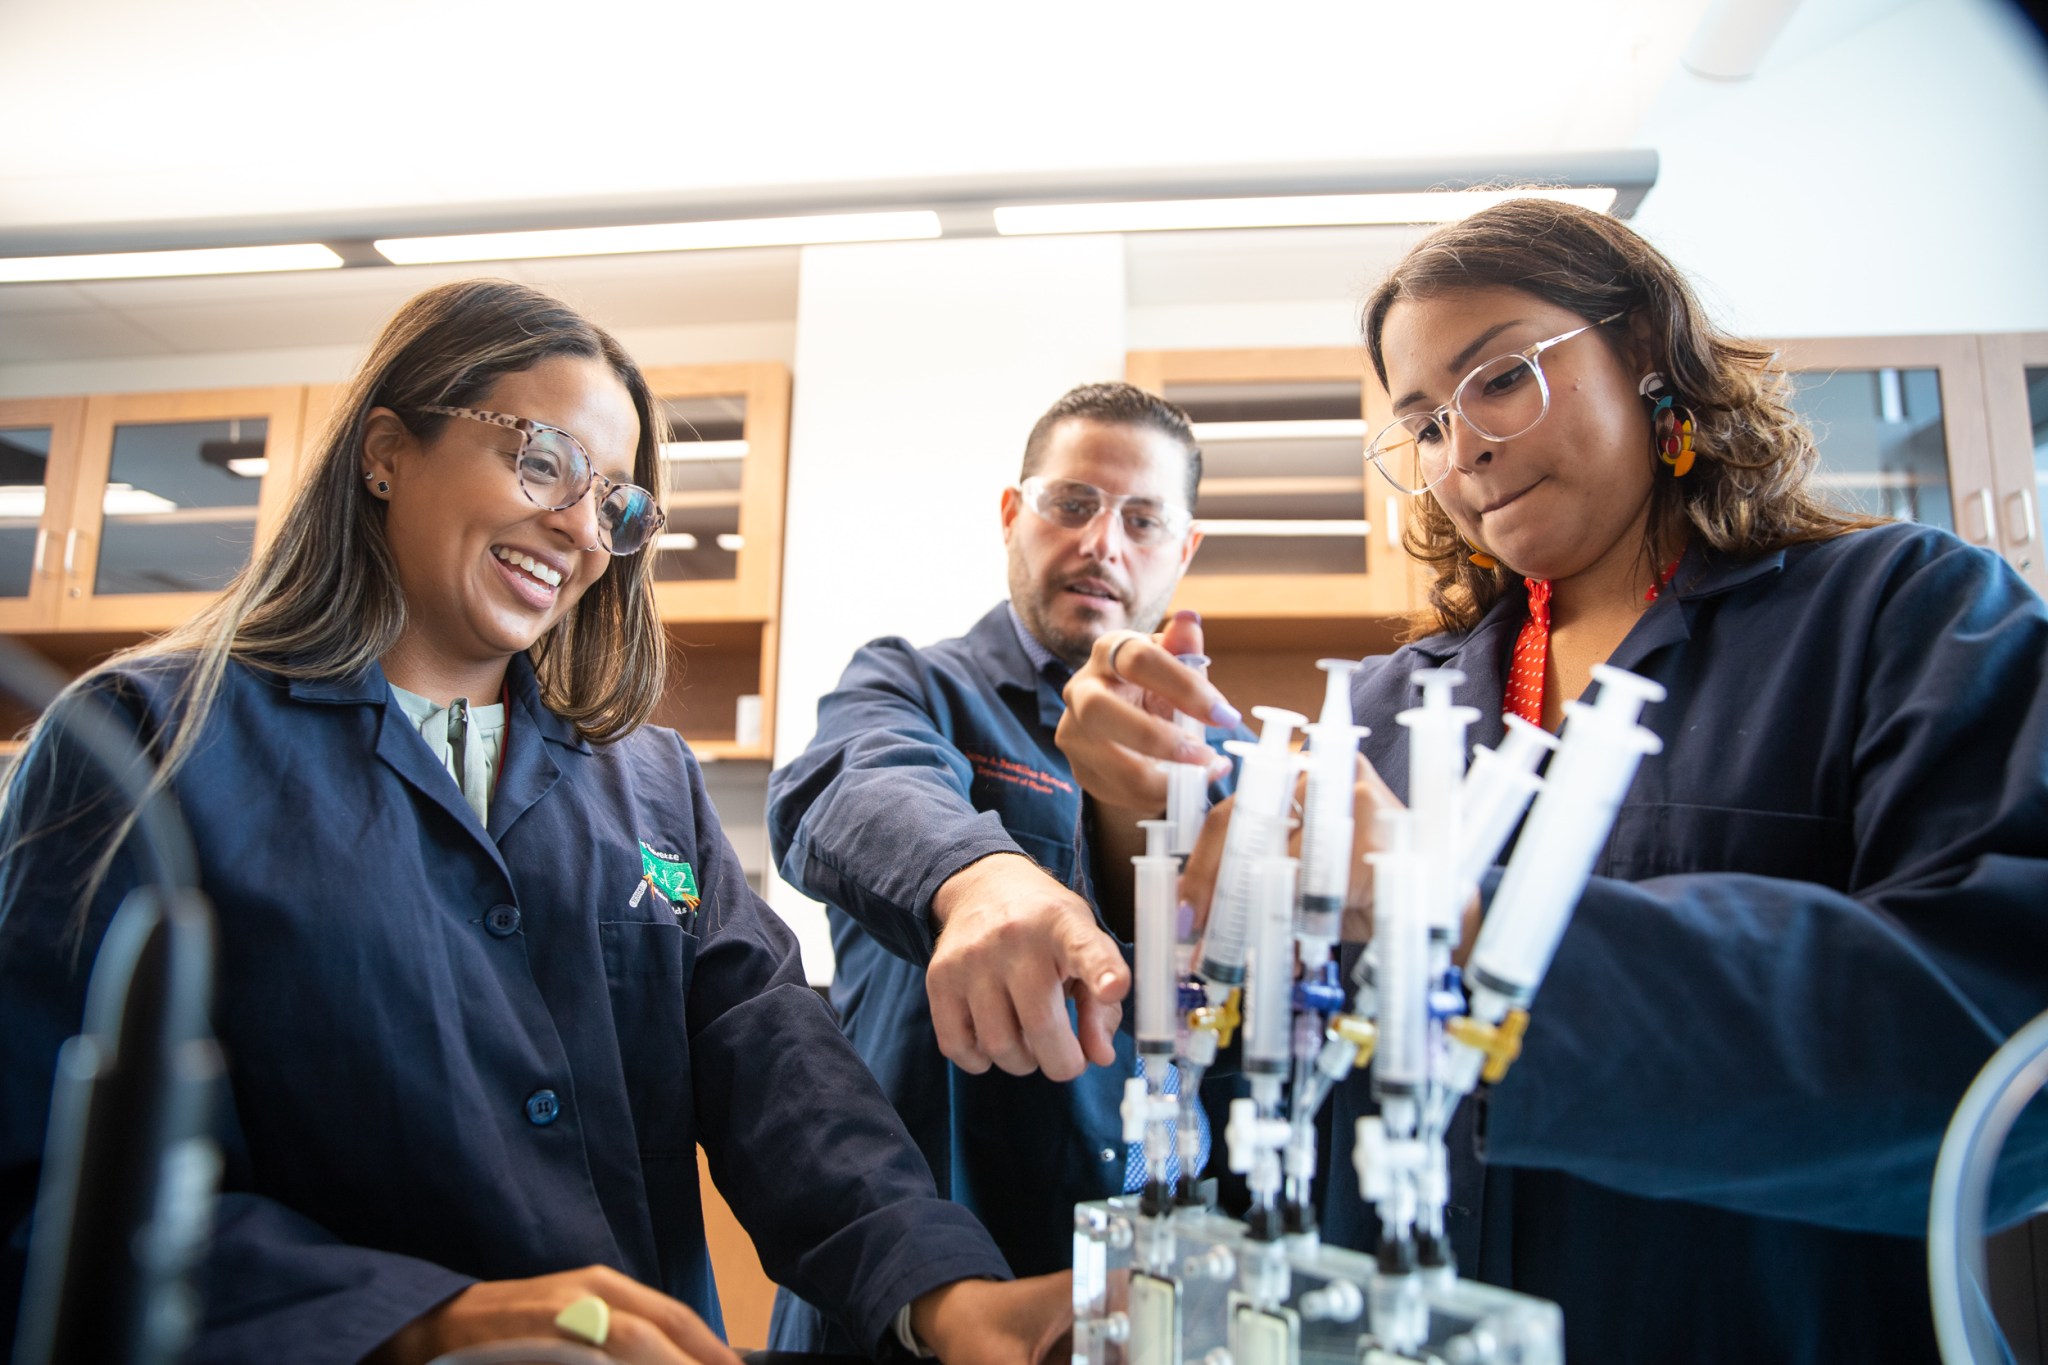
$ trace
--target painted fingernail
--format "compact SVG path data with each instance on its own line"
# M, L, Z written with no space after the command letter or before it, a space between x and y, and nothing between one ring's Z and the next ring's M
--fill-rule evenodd
M1212 708L1210 715L1211 724L1219 728L1234 728L1240 725L1242 721L1241 712L1220 699Z
M1174 619L1178 622L1186 624L1199 624L1201 620L1199 612L1192 609L1180 609L1174 613Z
M1176 937L1182 941L1186 941L1192 937L1195 918L1195 910L1191 903L1184 900L1179 903L1176 918Z

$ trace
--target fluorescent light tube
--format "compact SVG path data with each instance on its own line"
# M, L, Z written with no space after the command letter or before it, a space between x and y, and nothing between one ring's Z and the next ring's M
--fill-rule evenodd
M716 536L716 543L719 550L735 553L740 552L744 547L744 540L742 535L731 533L721 533Z
M942 235L937 213L927 210L893 212L826 214L775 218L381 239L374 241L375 249L395 264L412 264L872 241L935 238Z
M656 551L690 551L698 548L698 541L696 535L686 532L667 532L658 537L656 543Z
M46 500L45 489L42 485L0 485L0 519L16 519L39 520L44 513Z
M178 510L178 504L174 501L123 482L109 482L104 488L102 512L108 516L125 516L159 514Z
M268 457L236 457L226 460L225 466L229 472L241 477L250 478L262 478L269 472L270 463Z
M728 440L682 441L663 443L660 448L662 461L671 463L720 461L744 458L748 452L748 443L742 439Z
M1323 439L1365 439L1366 423L1362 419L1310 419L1198 422L1191 425L1197 443Z
M1612 186L1568 189L1478 190L1066 204L998 207L993 210L997 233L1007 235L1349 225L1434 223L1453 221L1512 198L1539 198L1563 201L1605 213L1618 195Z
M6 283L252 273L337 268L344 264L342 258L323 244L300 244L81 255L0 258L0 283Z
M1367 520L1308 519L1279 520L1237 519L1210 520L1205 518L1197 520L1196 525L1208 536L1307 537L1363 537L1370 533L1370 524Z

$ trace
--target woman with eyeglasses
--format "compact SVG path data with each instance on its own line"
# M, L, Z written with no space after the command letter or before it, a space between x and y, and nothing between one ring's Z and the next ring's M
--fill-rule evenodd
M1454 667L1466 676L1457 698L1482 712L1470 742L1497 746L1510 713L1554 731L1601 661L1656 679L1669 695L1644 713L1664 751L1644 761L1535 1004L1522 1059L1453 1125L1448 1231L1461 1272L1560 1302L1571 1360L1925 1361L1934 1357L1923 1237L1932 1170L1945 1125L1976 1070L2048 997L2048 612L2001 559L1939 530L1834 511L1811 480L1817 453L1772 353L1715 329L1677 269L1625 225L1593 212L1522 199L1436 231L1413 249L1364 305L1365 342L1396 419L1369 441L1367 459L1413 498L1404 540L1429 580L1428 604L1410 644L1359 669L1352 702L1367 738L1356 831L1408 784L1404 728L1394 723L1418 667ZM1153 641L1107 636L1069 686L1058 742L1089 792L1121 808L1162 808L1174 708L1205 717L1221 698ZM1370 1092L1360 1077L1337 1095L1323 1235L1368 1250L1377 1234L1345 1149ZM2048 1116L2037 1112L2009 1139L1993 1212L2011 1220L2048 1200ZM1183 894L1205 907L1221 842L1214 827L1189 865ZM1495 877L1471 908L1462 942L1471 945Z
M645 722L664 681L664 636L651 596L663 419L642 375L614 341L559 302L518 284L484 281L441 286L405 304L343 396L277 535L227 593L190 624L117 657L79 682L130 717L192 829L219 944L216 1029L228 1062L233 1114L195 1360L420 1363L460 1345L512 1338L578 1339L636 1365L736 1365L721 1340L694 1155L699 1144L770 1271L879 1352L925 1342L951 1360L1029 1365L1066 1317L1063 1279L1016 1283L981 1226L935 1191L921 1157L803 976L794 937L749 889L683 741ZM110 915L139 876L120 811L54 724L41 726L10 789L0 843L0 1216L0 1341L10 1340L58 1044L79 1029L86 980Z

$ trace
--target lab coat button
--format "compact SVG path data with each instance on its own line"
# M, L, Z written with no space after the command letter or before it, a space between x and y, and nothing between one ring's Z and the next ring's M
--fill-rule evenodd
M547 1126L556 1120L560 1113L560 1103L555 1091L549 1089L541 1089L529 1096L525 1103L525 1113L534 1126Z
M486 915L484 921L486 929L492 936L502 938L509 936L518 930L521 920L520 914L516 907L502 904L493 907Z

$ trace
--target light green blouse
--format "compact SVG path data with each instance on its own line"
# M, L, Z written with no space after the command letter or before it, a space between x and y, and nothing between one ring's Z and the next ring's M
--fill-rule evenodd
M506 721L506 707L501 703L484 706L471 705L466 698L456 698L448 708L441 708L427 698L391 685L394 698L457 784L481 825L488 827L488 807L501 750Z

